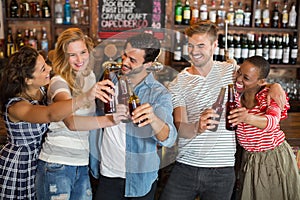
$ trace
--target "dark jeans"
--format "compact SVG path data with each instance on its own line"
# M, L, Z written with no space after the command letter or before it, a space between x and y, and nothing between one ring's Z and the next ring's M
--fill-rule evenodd
M150 191L145 196L141 197L124 197L125 191L125 179L119 178L111 178L100 175L99 182L94 199L97 200L154 200L156 190L157 182L157 181L154 182ZM142 184L144 183L139 183Z
M230 200L231 198L235 181L235 173L233 167L209 168L205 168L195 167L183 164L176 162L165 187L159 200L194 200L198 195L201 200Z

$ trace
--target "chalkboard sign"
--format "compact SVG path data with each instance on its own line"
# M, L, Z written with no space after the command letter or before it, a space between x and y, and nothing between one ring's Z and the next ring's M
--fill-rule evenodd
M163 36L163 29L165 26L165 0L99 0L99 38L103 39L108 38L125 38L142 30L146 29L151 30L155 36L162 40Z

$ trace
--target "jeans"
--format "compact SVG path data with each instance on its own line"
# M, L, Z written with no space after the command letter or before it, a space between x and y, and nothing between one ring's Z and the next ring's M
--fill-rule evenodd
M232 195L235 181L235 173L233 167L211 168L204 168L191 166L183 164L176 162L165 187L159 200L194 200L198 195L201 200L230 200Z
M61 199L66 200L92 200L92 191L89 176L88 166L72 166L60 164L52 163L48 163L38 159L38 164L36 178L36 183L37 199L40 200Z
M100 177L98 187L95 196L95 200L145 200L154 200L156 190L157 182L158 181L153 182L151 190L144 196L140 197L124 197L125 191L125 179L121 178L111 178L100 175ZM142 184L144 183L139 183Z

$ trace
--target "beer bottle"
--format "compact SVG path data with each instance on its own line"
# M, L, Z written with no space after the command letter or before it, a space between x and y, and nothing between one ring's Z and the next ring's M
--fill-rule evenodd
M111 114L116 112L116 103L115 96L114 96L110 94L109 93L109 97L113 100L111 101L106 102L108 103L104 103L104 113L107 114ZM112 81L114 73L114 72L111 71L109 66L107 66L104 72L103 79L105 80L107 79Z
M131 84L129 82L129 96L130 94L129 98L128 103L130 115L132 116L132 112L138 107L142 104L140 104L140 100L139 98L135 93L133 90L133 88ZM134 124L137 126L146 120L142 120L144 121L140 121Z
M237 105L234 98L234 91L233 84L229 84L228 87L228 99L226 103L226 129L230 131L233 131L237 129L237 126L234 126L230 123L229 122L228 116L230 115L230 111L238 107L237 106Z
M225 93L226 88L224 87L222 87L219 93L218 97L216 101L212 106L212 108L215 112L215 113L219 115L219 117L215 118L215 117L211 119L218 121L220 121L221 116L224 108L223 105ZM215 124L215 126L213 129L209 129L214 132L218 129L218 124Z
M124 75L120 77L118 83L118 104L123 104L127 106L128 108L130 94L129 93L129 87L128 78ZM127 123L131 121L130 118L130 116L128 116L128 119L124 120L122 120L123 123Z

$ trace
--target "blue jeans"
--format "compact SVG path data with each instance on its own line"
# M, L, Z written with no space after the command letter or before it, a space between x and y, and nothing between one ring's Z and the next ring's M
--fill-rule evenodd
M38 164L36 176L36 185L37 199L40 200L61 199L68 200L92 200L92 191L89 176L89 171L88 166L72 166L60 164L52 163L48 163L38 159Z
M124 197L125 191L125 179L121 178L111 178L103 176L100 174L99 182L97 190L95 196L95 200L145 200L154 200L156 191L157 181L153 182L151 190L144 196L140 197ZM144 183L139 183L142 184Z
M201 200L230 200L232 195L235 181L235 173L233 167L211 168L203 168L191 166L183 164L176 162L171 172L170 176L166 185L161 195L160 200L194 200L198 195Z

